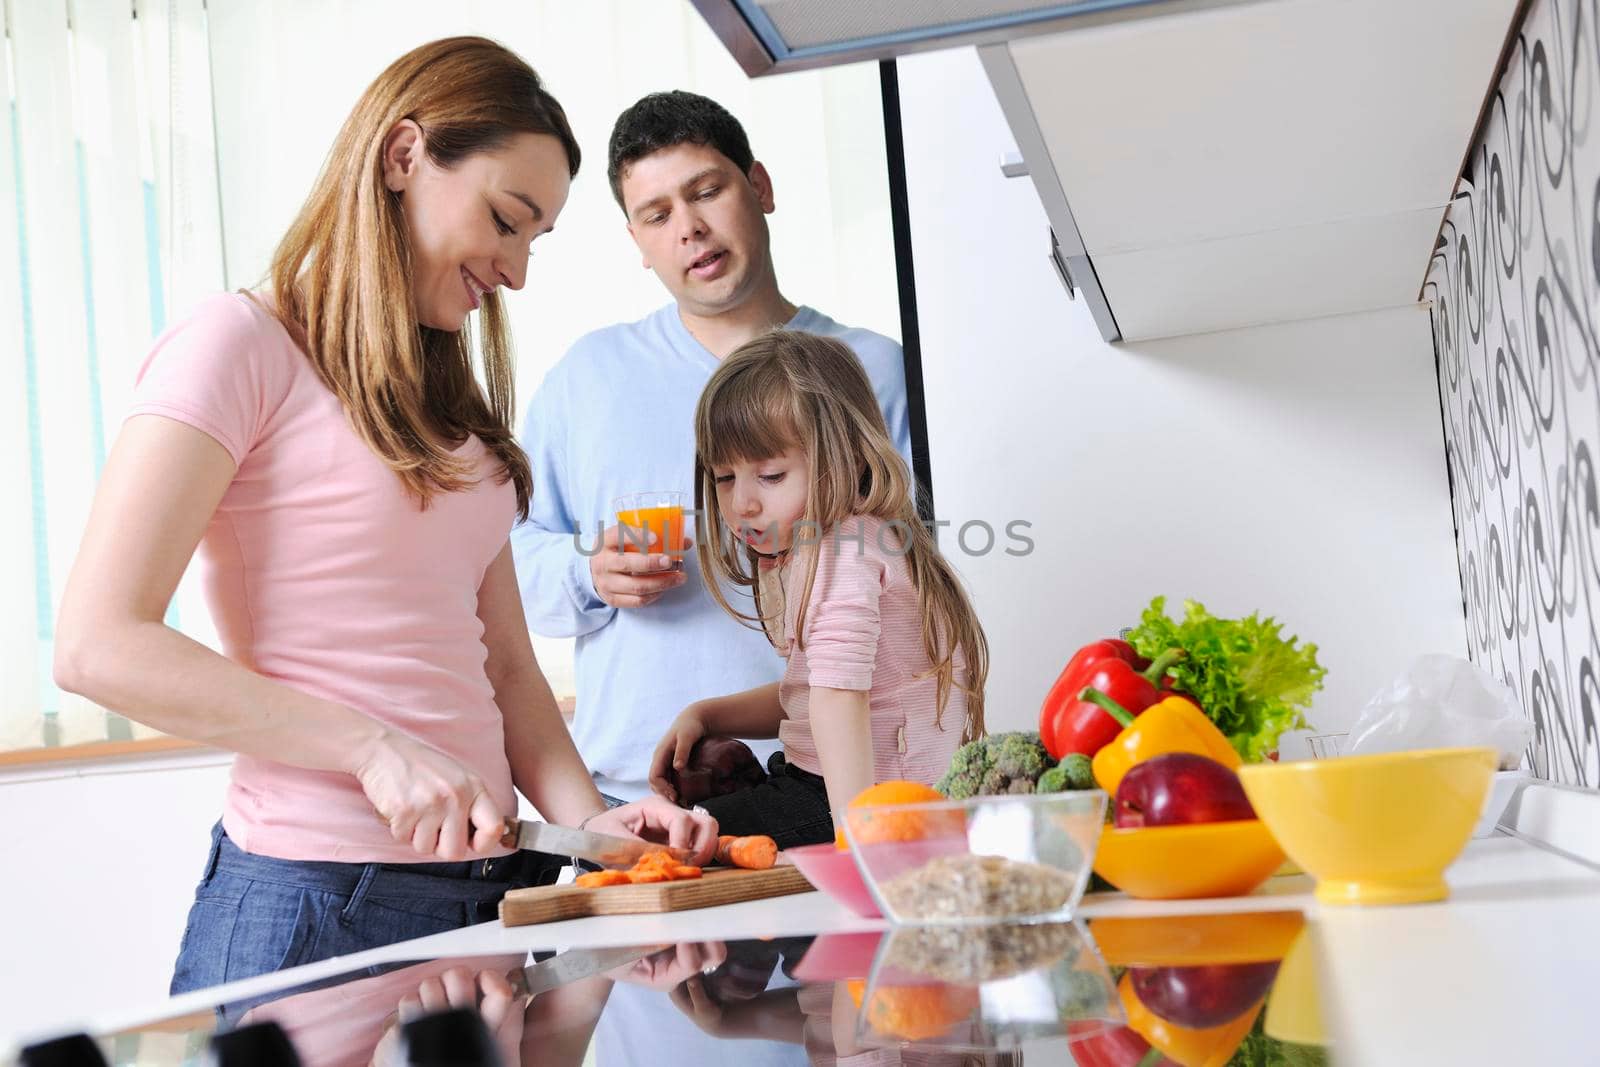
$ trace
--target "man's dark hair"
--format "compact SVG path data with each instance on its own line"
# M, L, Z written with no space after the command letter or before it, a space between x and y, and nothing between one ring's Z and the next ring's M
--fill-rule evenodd
M728 158L745 175L755 161L745 131L737 119L718 103L704 96L680 90L651 94L643 97L619 116L611 134L608 151L608 176L615 199L626 211L621 192L621 173L633 163L658 151L685 143L709 146Z

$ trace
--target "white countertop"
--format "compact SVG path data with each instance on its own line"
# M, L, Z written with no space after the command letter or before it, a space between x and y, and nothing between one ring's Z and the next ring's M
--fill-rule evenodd
M1340 1063L1367 1066L1481 1063L1543 1064L1581 1062L1594 1039L1588 1012L1600 974L1600 872L1511 836L1474 840L1448 873L1452 897L1438 904L1382 908L1332 908L1314 902L1305 876L1276 877L1251 896L1207 901L1150 902L1107 893L1084 898L1084 918L1249 910L1302 909L1312 922L1324 1010ZM858 919L818 892L665 915L616 916L512 928L490 923L297 968L162 1002L132 1006L114 1016L76 1021L79 1028L102 1033L202 1009L221 1000L242 1000L375 963L440 957L512 954L544 949L754 938L880 928L882 921Z

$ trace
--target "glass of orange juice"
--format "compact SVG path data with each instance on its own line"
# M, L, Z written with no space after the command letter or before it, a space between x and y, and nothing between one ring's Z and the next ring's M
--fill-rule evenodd
M685 493L669 491L647 491L627 494L615 499L616 520L621 529L620 543L624 552L661 552L680 559L684 553L684 517ZM657 540L652 546L644 531L654 534Z

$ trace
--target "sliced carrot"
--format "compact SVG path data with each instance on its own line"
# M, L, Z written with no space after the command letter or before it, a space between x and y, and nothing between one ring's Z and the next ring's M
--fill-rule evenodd
M574 878L574 884L583 887L600 887L630 883L631 879L626 871L612 870L604 870L582 874Z
M666 871L650 869L636 869L626 872L630 882L637 884L644 884L664 882L672 880L670 876Z
M673 880L682 880L699 879L704 875L701 867L688 865L680 865L669 869L668 873Z

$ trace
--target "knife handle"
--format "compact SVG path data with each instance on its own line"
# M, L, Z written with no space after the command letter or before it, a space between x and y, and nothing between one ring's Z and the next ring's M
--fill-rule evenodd
M505 831L500 839L500 844L506 848L518 849L518 840L521 823L520 819L514 816L508 816L503 819Z

